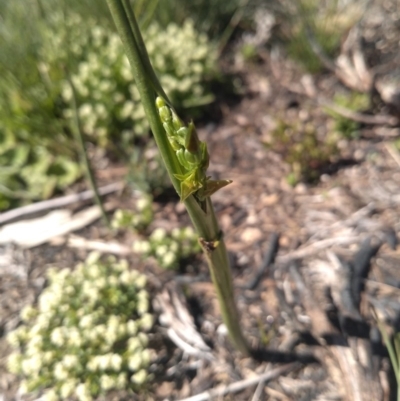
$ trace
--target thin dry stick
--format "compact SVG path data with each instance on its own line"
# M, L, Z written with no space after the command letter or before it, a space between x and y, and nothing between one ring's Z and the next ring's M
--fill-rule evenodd
M199 349L194 347L182 339L173 328L168 328L167 333L170 339L176 346L189 355L195 356L200 358L209 360L213 360L213 355L210 353Z
M385 143L385 147L390 156L391 156L398 165L400 168L400 158L399 153L395 148L393 144L391 144Z
M361 48L361 43L358 23L351 30L342 46L341 53L336 62L332 61L325 53L318 42L310 28L306 29L306 37L314 54L315 54L323 65L337 76L347 87L363 92L369 92L372 86L372 74L367 68L364 55Z
M265 382L264 380L260 380L258 384L251 400L252 401L259 401L262 395L263 390L265 386ZM267 373L270 368L270 364L268 364L265 368L264 373Z
M397 118L392 116L386 115L369 115L353 111L343 107L335 104L325 99L319 97L315 99L319 105L324 106L332 111L337 114L348 119L361 123L373 125L385 125L396 126L399 122Z
M312 244L288 253L287 254L278 256L276 260L279 263L286 263L294 259L298 259L306 257L311 255L318 251L325 249L328 247L336 245L348 245L353 243L357 243L360 239L359 236L349 236L347 237L331 238L312 243Z
M382 125L397 126L399 123L399 119L393 116L387 115L369 115L353 111L342 106L337 105L330 101L322 97L316 95L317 91L314 87L310 90L303 90L296 86L282 81L280 74L280 70L275 67L274 63L271 63L272 71L274 76L283 87L291 92L299 95L308 97L311 100L315 101L318 105L323 106L331 110L337 114L348 119L361 123L373 125Z
M337 105L330 101L322 97L315 96L315 97L310 96L306 91L293 90L290 86L285 84L281 82L283 86L292 92L309 97L310 99L315 101L319 105L329 109L335 113L341 116L354 121L365 124L374 125L381 125L398 126L399 121L396 117L388 115L369 115L362 113L356 112L342 106Z
M285 395L275 390L270 387L266 387L266 382L262 380L260 380L255 391L251 400L252 401L258 401L262 399L264 389L266 391L268 395L273 396L278 399L283 400L290 400ZM266 372L270 369L270 364L268 364L265 369L265 373Z
M396 292L394 293L399 292L399 296L400 294L400 289L394 285L384 283L375 281L370 279L364 279L364 283L365 282L367 287L370 286L371 286L375 289L379 288L383 288L387 290L387 291Z
M12 220L25 216L44 211L51 209L63 207L77 202L91 199L95 196L93 190L87 190L80 193L65 196L57 198L39 202L14 209L0 214L0 224L4 224ZM99 188L98 190L99 194L103 196L115 192L122 190L124 185L123 182L117 182Z
M246 388L258 384L260 381L267 382L275 379L281 375L287 373L296 369L302 365L297 362L284 365L277 368L261 375L247 379L231 384L227 386L221 386L215 389L207 391L197 395L187 398L180 400L181 401L206 401L211 399L215 397L221 397L229 393L233 393L244 390Z
M222 35L219 44L219 55L221 55L225 48L233 32L242 19L244 12L245 9L249 1L250 0L243 0L238 6Z
M126 256L132 253L132 249L127 246L120 244L116 242L107 242L88 240L85 238L73 235L68 238L67 246L69 247L88 250L93 250L97 251L101 253L110 253L112 254Z

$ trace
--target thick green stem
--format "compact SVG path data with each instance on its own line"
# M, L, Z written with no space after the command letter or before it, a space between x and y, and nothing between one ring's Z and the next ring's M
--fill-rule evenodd
M126 51L149 123L171 180L176 190L180 196L180 182L175 178L174 174L182 174L182 169L173 150L170 145L159 117L155 102L156 94L168 100L158 82L155 78L155 74L148 59L144 44L133 13L130 8L129 1L123 0L106 0ZM246 355L250 355L250 349L241 330L238 313L236 306L232 280L226 248L217 221L210 198L206 198L206 206L203 210L194 196L189 196L184 202L193 223L199 235L201 244L205 253L214 285L217 293L223 320L228 330L230 337L236 348Z

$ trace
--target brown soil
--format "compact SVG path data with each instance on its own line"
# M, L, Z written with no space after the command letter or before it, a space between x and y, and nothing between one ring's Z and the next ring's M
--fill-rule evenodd
M394 381L385 348L382 344L371 309L375 308L380 319L398 330L400 321L400 252L396 245L400 228L400 170L399 153L393 150L393 140L399 136L399 129L382 125L361 125L357 140L341 140L339 153L314 184L299 183L293 187L286 182L291 167L283 160L282 155L267 148L265 143L280 120L301 124L313 124L323 138L332 126L332 119L309 98L292 92L283 82L299 82L303 72L286 59L273 67L282 73L280 81L273 73L269 56L260 61L240 68L244 93L240 102L233 106L227 101L218 104L224 118L219 122L199 129L199 136L208 143L211 156L210 174L216 177L233 179L233 183L214 195L213 199L232 260L232 269L243 330L254 348L259 348L258 359L244 357L233 349L222 324L214 291L203 259L194 260L179 274L163 271L150 261L144 264L134 254L129 257L132 267L139 268L148 275L153 287L154 309L160 315L171 313L178 319L176 310L181 307L190 312L186 326L198 332L205 344L192 355L173 343L160 319L153 331L152 343L158 354L152 368L155 373L155 383L146 395L116 395L114 399L180 400L223 385L228 385L286 365L288 370L261 385L261 395L255 396L256 384L218 398L226 400L332 400L365 401L394 399ZM49 266L71 267L85 258L88 250L77 250L63 243L56 245L47 244L26 251L10 246L0 248L0 328L3 335L20 324L18 314L23 305L33 302L45 284L44 273ZM153 226L172 226L189 224L181 204L175 200L154 204L156 219ZM5 371L5 362L9 349L3 336L0 340L0 399L7 401L20 399L16 391L18 380ZM275 234L279 234L279 249L274 263L269 265L255 289L247 289L249 282L254 279ZM336 78L330 74L320 76L316 82L317 89L328 98L337 90L345 90ZM112 239L100 221L76 233L87 238L107 240ZM121 170L117 168L99 174L107 183L119 178ZM114 195L107 198L120 207L129 207L129 198ZM125 233L116 239L129 246L133 236ZM185 333L178 333L185 343Z

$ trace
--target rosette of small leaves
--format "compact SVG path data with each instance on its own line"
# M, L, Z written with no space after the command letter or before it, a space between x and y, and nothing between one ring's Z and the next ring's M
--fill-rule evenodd
M150 131L136 86L134 82L129 63L118 35L106 28L102 28L89 19L79 22L79 17L73 17L74 36L81 30L86 39L81 38L70 43L73 54L80 62L71 72L71 78L77 93L78 110L82 125L83 132L103 147L109 146L114 138L127 144L135 136L144 136ZM194 30L192 22L188 21L182 27L172 24L165 30L156 23L152 23L144 34L150 58L160 77L161 84L178 107L192 106L209 102L213 99L203 82L215 75L216 51L204 35L199 34ZM62 98L68 106L71 101L72 93L69 83L65 82L62 91ZM73 115L73 108L67 107L64 111L64 116L70 119Z
M138 240L133 243L133 251L140 254L145 258L152 256L156 259L158 263L162 268L172 270L179 268L180 261L184 258L187 258L201 251L201 249L197 239L197 235L191 227L184 228L174 228L169 234L164 228L158 228L154 230L147 240Z
M99 260L99 255L94 253L74 270L64 269L60 270L52 269L48 271L49 286L40 295L37 307L27 306L20 313L24 324L8 335L8 341L15 349L8 359L9 371L22 377L21 391L28 392L44 390L44 400L59 400L73 397L83 401L88 401L113 389L136 390L144 386L149 377L147 370L151 359L151 353L147 347L148 337L146 333L153 325L153 317L149 312L149 297L146 288L146 277L134 270L129 270L126 261L117 262L113 257L103 262Z
M21 201L24 202L46 198L50 197L56 189L63 189L74 182L82 174L79 165L69 157L52 152L45 146L28 144L25 139L27 132L19 132L10 130L0 125L0 165L3 166L0 173L0 210L19 205Z
M116 229L132 229L140 231L144 230L151 223L153 219L152 202L152 197L144 193L140 198L136 200L134 210L130 210L118 209L114 214L113 219L111 223L112 227Z

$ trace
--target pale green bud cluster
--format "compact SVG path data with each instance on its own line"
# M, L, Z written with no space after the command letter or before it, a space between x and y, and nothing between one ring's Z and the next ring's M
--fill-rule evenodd
M78 14L69 13L65 21L61 22L58 30L56 21L61 18L56 12L54 26L48 28L48 44L43 51L44 57L52 65L75 57L77 65L71 71L71 78L78 94L79 115L82 122L82 128L85 134L92 137L100 146L106 147L113 138L123 139L127 143L137 136L147 135L149 129L138 91L134 82L131 68L118 35L106 27L100 26L91 18L83 20ZM180 106L187 104L192 106L197 102L202 104L206 98L211 96L203 84L207 77L215 74L216 52L205 36L197 33L194 28L193 23L188 21L182 26L171 24L166 30L154 22L143 34L150 58L160 78L162 86L176 103ZM62 113L66 119L72 118L74 111L71 106L72 91L69 84L66 80L62 87L62 97L67 106Z
M111 223L113 228L118 229L132 229L140 231L144 230L153 220L152 201L152 197L147 194L142 194L136 201L133 210L129 210L119 209L114 213L113 219Z
M8 334L7 339L15 350L8 359L8 370L22 377L21 391L27 393L39 390L45 390L45 400L60 400L72 397L81 401L89 401L114 389L137 390L145 384L149 377L147 369L152 359L148 344L148 337L146 333L153 326L153 317L149 312L149 297L146 288L146 277L134 270L130 270L126 261L117 262L114 257L102 262L97 253L93 253L81 264L73 270L66 269L58 270L54 268L48 271L49 286L40 294L37 307L27 306L20 312L24 324Z
M165 269L177 269L181 260L200 252L200 246L197 239L197 235L191 227L184 228L174 228L169 234L164 228L158 228L154 230L147 240L136 240L133 244L133 252L140 254L143 258L147 258L151 256L155 258L160 266Z
M177 107L183 107L200 105L213 100L211 93L204 84L206 80L215 76L217 60L217 49L208 39L206 35L198 33L194 27L193 21L187 19L182 26L172 23L168 25L166 29L160 27L156 24L151 24L143 36L153 66L159 77L161 85L170 98Z

